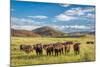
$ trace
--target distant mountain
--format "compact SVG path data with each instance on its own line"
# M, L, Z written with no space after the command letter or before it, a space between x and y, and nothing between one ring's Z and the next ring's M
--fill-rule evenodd
M64 35L64 33L60 31L59 31L47 26L43 26L45 27L38 28L34 30L31 31L34 32L44 37L60 37Z
M88 32L88 34L93 35L95 35L95 31L91 32Z
M94 36L95 32L96 31L82 31L78 32L72 32L67 34L72 35L73 34L74 35L78 34L76 35L80 34L82 35L85 34L91 34L92 35L93 34Z
M31 31L23 30L19 30L11 29L11 36L24 37L40 37L40 35L35 33Z

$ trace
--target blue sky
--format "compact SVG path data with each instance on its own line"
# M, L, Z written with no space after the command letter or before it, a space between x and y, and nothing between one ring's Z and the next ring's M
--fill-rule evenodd
M11 3L11 27L15 29L20 29L31 30L44 26L49 26L54 28L58 30L60 30L66 32L70 32L85 31L94 31L95 21L95 6L83 5L76 5L66 4L50 3L33 2L24 2L12 0Z

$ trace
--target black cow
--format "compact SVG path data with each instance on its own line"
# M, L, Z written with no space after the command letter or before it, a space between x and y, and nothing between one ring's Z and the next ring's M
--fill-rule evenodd
M43 49L42 44L35 44L37 45L33 45L33 49L34 49L37 55L38 56L43 54Z

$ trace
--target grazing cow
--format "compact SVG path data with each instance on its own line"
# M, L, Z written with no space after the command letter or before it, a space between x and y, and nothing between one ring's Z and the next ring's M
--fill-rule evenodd
M47 57L49 55L53 55L53 44L49 44L47 45L43 45L43 47L46 51Z
M25 51L27 53L29 53L33 51L33 49L31 45L20 45L20 50Z
M59 52L61 56L62 53L63 55L63 52L64 46L60 43L59 42L54 44L53 43L54 48L55 56L58 56Z
M33 49L34 49L37 55L38 56L43 54L43 49L42 44L35 44L37 45L33 45Z
M75 43L73 46L75 56L76 55L80 54L80 43Z
M94 44L94 42L92 41L88 41L85 43L90 44Z

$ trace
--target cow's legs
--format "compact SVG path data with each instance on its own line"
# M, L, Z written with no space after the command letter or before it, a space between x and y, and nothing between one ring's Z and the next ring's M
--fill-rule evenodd
M42 49L40 52L40 55L44 54L43 53Z
M53 49L51 52L52 56L53 54Z
M77 51L75 49L74 51L74 55L77 55Z
M80 53L79 49L77 52L77 55L81 54Z
M67 48L65 46L65 55L66 53Z
M61 50L61 51L63 55L63 47Z
M57 52L57 57L58 55L58 50Z
M51 51L49 51L49 57L51 55Z
M59 49L59 50L61 56L62 51L63 50Z
M57 49L53 50L55 51L55 57L57 54Z
M46 51L47 57L48 55L48 51Z
M38 52L36 50L36 54L38 57Z

